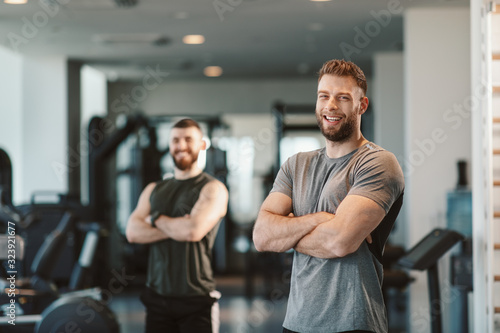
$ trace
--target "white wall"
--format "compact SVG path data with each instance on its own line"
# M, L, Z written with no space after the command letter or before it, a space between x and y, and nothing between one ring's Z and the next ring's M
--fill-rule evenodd
M23 157L22 150L23 137L22 124L23 119L22 104L22 75L21 77L23 63L22 58L8 49L0 46L0 139L0 147L8 153L12 163L13 169L13 201L18 204L22 199L21 190L23 183L22 170L21 166Z
M66 59L62 57L30 57L14 53L4 48L0 48L0 113L1 117L0 126L0 146L7 151L12 161L13 167L13 199L15 204L20 204L28 201L33 191L44 190L67 192L67 84Z
M67 82L66 59L62 57L24 57L23 58L22 85L23 116L20 128L22 132L22 171L23 183L21 195L23 201L28 201L33 191L46 190L61 192L67 192L67 174L68 170L67 153Z
M84 65L81 70L81 123L83 128L88 128L88 123L92 117L96 115L101 116L105 116L107 113L107 80L105 74L89 66Z
M409 227L408 233L409 247L414 245L435 227L445 227L446 192L455 187L457 178L456 163L457 159L467 159L470 163L471 153L470 98L471 85L470 70L470 20L468 8L414 8L406 11L404 19L405 71L405 89L406 111L405 134L406 204ZM410 318L411 332L430 332L428 317L429 307L425 275L411 272L418 280L411 285L410 310ZM443 292L450 285L447 276L449 266L440 265ZM445 307L453 301L449 294L442 300Z
M87 204L88 202L89 191L88 187L89 183L88 178L88 126L91 118L95 116L105 117L107 113L107 78L103 73L89 66L84 65L81 70L81 113L80 117L81 131L81 145L85 147L80 153L80 167L81 175L80 179L81 193L81 197L82 203Z
M402 52L388 52L386 53L379 53L374 56L373 63L373 99L371 102L374 112L374 129L375 135L374 142L391 152L397 157L399 161L404 161L404 140L405 136L404 129L404 66L403 61L404 57ZM404 204L396 222L395 228L391 234L390 240L393 244L402 245L406 244L407 229L405 215L405 204Z

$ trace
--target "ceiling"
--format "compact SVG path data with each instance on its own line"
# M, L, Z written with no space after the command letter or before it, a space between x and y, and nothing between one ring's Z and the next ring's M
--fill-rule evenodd
M461 0L335 0L328 2L313 2L306 0L79 0L30 0L26 5L11 5L0 2L0 43L14 51L37 56L60 55L89 64L105 72L109 80L136 80L142 78L148 67L168 72L171 78L187 79L202 78L204 66L222 66L223 74L220 78L289 78L311 77L325 60L333 58L350 58L361 66L369 77L371 70L371 60L374 52L403 50L403 27L402 10L412 6L466 6L468 1ZM206 42L200 45L185 45L181 39L187 34L203 34Z

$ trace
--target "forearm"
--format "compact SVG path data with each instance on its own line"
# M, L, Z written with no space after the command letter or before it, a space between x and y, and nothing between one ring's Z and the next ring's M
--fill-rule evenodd
M259 251L284 252L295 247L298 242L306 235L310 233L317 225L325 221L332 215L324 212L310 214L298 217L290 216L284 216L266 211L261 211L256 222L253 235L253 240L257 250Z
M194 222L191 217L192 216L186 215L181 217L177 217L173 218L165 215L161 215L155 222L156 227L169 237L177 241L194 241L196 237L196 231Z
M318 226L298 242L294 248L297 251L314 257L327 259L343 257L356 251L365 239L368 243L372 242L370 234L369 234L364 238L360 238L358 234L363 234L361 237L365 237L363 231L360 231L354 236L343 228L342 224L339 220L333 219Z
M152 226L146 221L136 217L130 217L127 225L126 234L127 240L131 243L138 243L143 244L152 243L170 238L166 234L159 229Z
M300 239L294 248L298 252L312 256L318 258L328 259L341 257L337 252L338 250L335 245L335 237L332 238L331 229L330 232L325 232L326 226L320 225L309 233ZM325 225L328 223L327 221Z
M158 228L169 237L177 241L190 242L196 242L202 240L220 221L226 215L228 199L228 192L224 185L218 181L211 181L202 188L199 198L191 210L190 213L180 217L171 217L161 214L155 223Z

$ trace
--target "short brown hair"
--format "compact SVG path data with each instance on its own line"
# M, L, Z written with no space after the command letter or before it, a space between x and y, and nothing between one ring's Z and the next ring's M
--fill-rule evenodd
M367 87L366 77L361 69L355 64L349 61L334 59L328 61L324 63L318 74L319 75L318 82L320 81L323 75L327 74L334 75L342 77L352 77L356 82L358 86L362 89L364 94L366 95Z
M173 128L184 128L195 127L202 132L201 128L197 122L189 118L185 118L176 122L173 126Z

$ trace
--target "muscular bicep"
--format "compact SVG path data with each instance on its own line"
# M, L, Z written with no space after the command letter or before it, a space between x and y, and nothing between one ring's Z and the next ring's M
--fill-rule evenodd
M320 224L332 218L333 214L322 212L296 217L292 215L292 199L288 196L279 192L272 192L266 199L262 205L253 230L253 239L256 249L260 251L284 252L294 247L299 240Z
M334 218L321 224L299 242L295 248L299 252L320 258L332 258L343 257L356 251L367 237L378 225L382 220L385 215L385 211L376 203L372 200L363 196L353 195L349 195L339 204Z
M143 219L145 219L151 213L150 196L156 185L156 183L149 183L144 189L139 198L138 203L131 215L138 218Z
M150 199L151 194L156 185L155 183L150 183L142 192L137 205L133 212L131 214L127 223L126 232L127 240L132 243L151 243L168 238L168 236L156 228L152 227L150 223L146 220L150 213L151 208Z
M198 235L202 237L208 233L220 220L227 213L228 196L228 192L225 186L220 181L212 181L205 185L201 191L198 199L191 211L190 216L194 223L194 227Z
M262 205L260 211L283 216L286 216L292 213L292 199L288 196L282 193L278 192L271 192L265 200Z
M334 223L340 224L341 228L342 238L346 238L347 242L355 242L359 245L381 222L385 215L385 211L381 206L371 199L357 195L347 195L337 208Z

